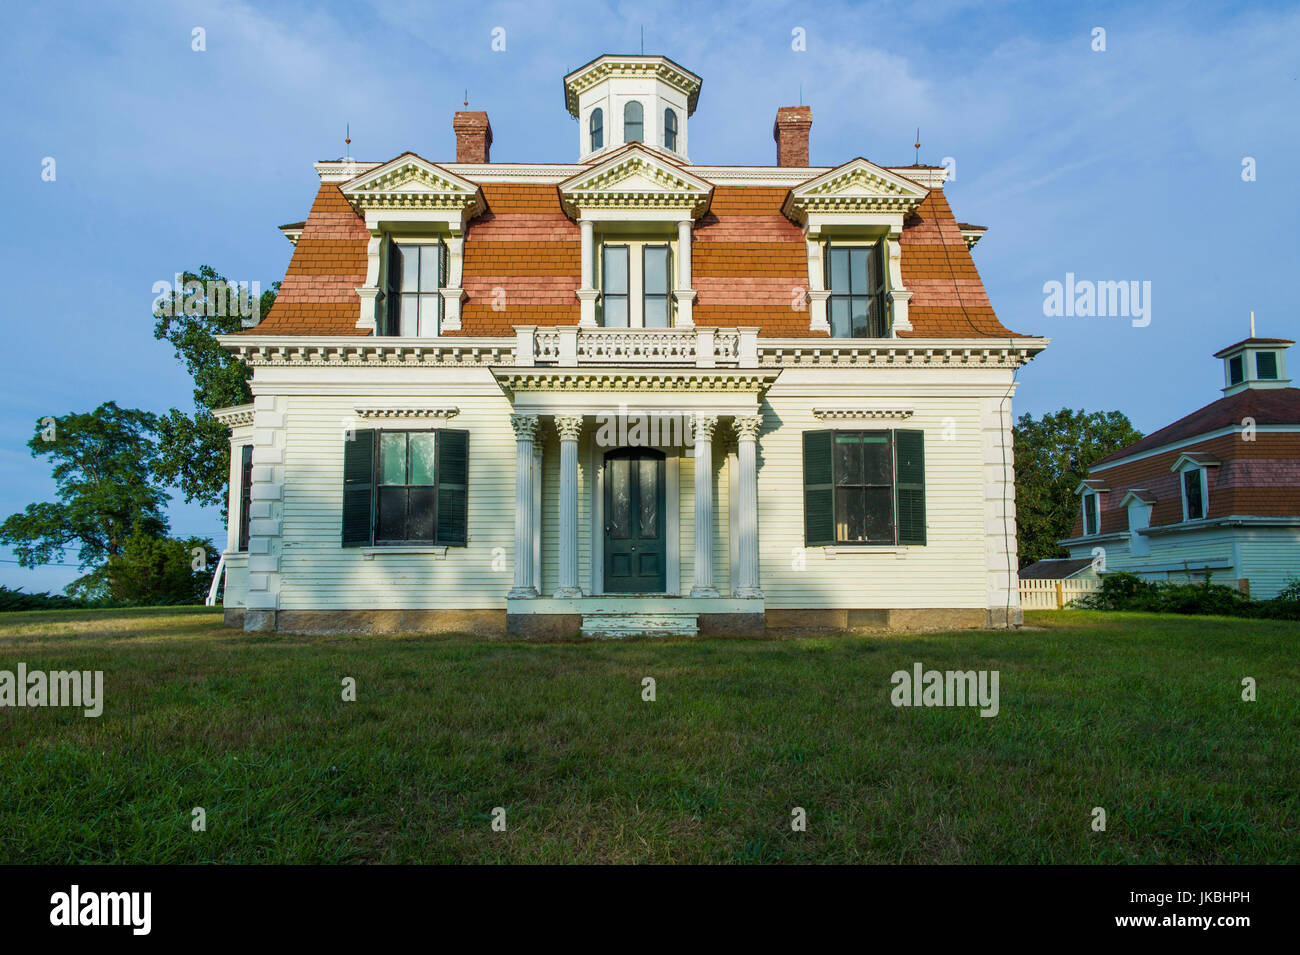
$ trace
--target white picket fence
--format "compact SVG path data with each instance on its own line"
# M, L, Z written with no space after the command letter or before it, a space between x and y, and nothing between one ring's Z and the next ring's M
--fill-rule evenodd
M1100 587L1100 579L1058 579L1044 578L1020 580L1019 585L1022 610L1057 610L1066 608L1081 597L1097 591Z

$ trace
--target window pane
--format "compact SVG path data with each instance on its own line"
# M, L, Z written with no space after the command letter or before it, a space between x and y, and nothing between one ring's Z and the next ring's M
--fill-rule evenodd
M421 294L419 298L419 316L418 335L427 337L436 336L438 332L438 323L439 295Z
M892 485L892 451L888 435L880 434L863 436L863 483L877 485Z
M376 540L389 541L399 541L405 539L405 522L407 490L403 487L381 487L379 490L377 524L375 536Z
M830 252L830 286L832 290L846 293L850 291L849 275L850 271L849 262L849 249L832 248Z
M848 251L851 290L856 293L862 293L867 291L869 286L867 277L868 249L864 248L853 248Z
M892 489L887 487L871 487L863 490L865 521L865 539L872 542L893 542L893 498Z
M611 512L608 518L611 536L616 539L625 539L631 536L630 529L630 462L625 458L617 458L610 461L606 477L610 482L610 494Z
M624 142L643 141L643 112L642 105L637 101L630 101L624 107Z
M887 317L883 297L877 294L868 298L867 337L885 337Z
M604 301L604 327L617 328L628 328L628 302L626 297L607 296Z
M409 540L432 541L434 537L435 493L433 487L419 487L408 490L407 522L405 538Z
M383 433L381 437L380 452L380 484L406 484L406 435L402 433Z
M870 336L869 315L869 298L856 295L850 298L851 330L852 337L866 337Z
M1187 504L1187 513L1188 519L1200 519L1203 515L1201 492L1201 478L1199 469L1184 471L1184 485Z
M596 150L602 148L603 144L603 109L597 108L590 114L590 124L591 149Z
M644 326L648 328L668 328L668 300L666 296L647 296L644 302Z
M664 147L675 152L676 149L677 133L677 118L675 113L671 108L667 108L664 114Z
M399 245L402 260L401 291L410 292L418 291L419 273L419 257L420 249L418 245Z
M646 294L665 294L669 291L668 286L668 246L648 246L643 249L644 275L643 286Z
M624 246L606 246L604 252L604 292L614 294L623 294L628 292L628 248Z
M409 479L407 483L414 485L430 485L434 484L435 462L435 435L431 432L411 433L409 437Z
M864 465L862 436L857 434L836 434L834 440L834 480L837 485L865 483L863 479L863 471Z
M639 535L643 538L658 538L658 461L654 459L640 459L639 464Z
M401 299L399 326L397 330L397 335L412 337L418 335L418 302L419 296L415 294L402 294Z
M849 337L852 331L849 300L848 296L834 296L829 299L831 333L832 337Z
M858 487L839 488L835 493L836 511L836 537L839 542L860 542L865 540L866 526L865 508L866 498L866 489Z
M1257 354L1257 378L1271 380L1278 378L1277 367L1277 358L1275 353L1271 352L1261 352Z
M420 256L419 289L425 292L438 288L438 269L439 251L436 245L421 246Z

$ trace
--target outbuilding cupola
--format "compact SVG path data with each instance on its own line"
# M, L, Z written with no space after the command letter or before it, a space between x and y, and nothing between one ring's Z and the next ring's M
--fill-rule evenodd
M628 55L604 55L568 74L564 79L566 108L579 122L579 160L586 162L629 143L638 142L666 153L683 162L688 161L688 118L695 110L702 81L699 77L664 56Z
M1232 395L1247 389L1289 388L1291 383L1286 373L1285 352L1295 341L1284 339L1255 337L1252 314L1252 336L1221 350L1213 356L1223 360L1225 385L1223 389L1225 395Z

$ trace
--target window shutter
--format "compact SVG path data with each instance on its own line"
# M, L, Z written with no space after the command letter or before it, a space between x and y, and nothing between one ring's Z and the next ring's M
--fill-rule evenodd
M820 546L835 543L832 446L833 432L829 431L804 432L803 439L804 503L805 541L807 546Z
M469 431L460 430L442 430L438 432L436 452L436 471L438 484L436 510L436 540L438 544L451 545L463 545L467 543L468 450Z
M370 429L355 430L353 439L344 443L342 526L342 546L347 547L369 546L372 542L372 520L374 477L375 432Z
M920 430L897 430L895 434L896 463L895 482L898 540L899 545L925 545L927 528L925 490L924 432Z
M389 238L388 243L388 252L387 275L384 316L385 320L385 328L379 333L385 335L395 335L399 328L400 305L401 299L399 292L401 285L402 260L398 243Z
M448 287L448 259L449 255L447 243L439 236L438 247L438 286L440 290ZM438 333L440 336L444 317L445 300L439 290L437 311L438 317Z
M831 282L831 267L830 263L831 255L831 242L828 238L822 247L823 260L823 289L828 291L832 289Z
M252 459L253 445L243 445L241 453L241 472L239 524L237 548L238 552L247 552L249 547L251 520L251 491Z

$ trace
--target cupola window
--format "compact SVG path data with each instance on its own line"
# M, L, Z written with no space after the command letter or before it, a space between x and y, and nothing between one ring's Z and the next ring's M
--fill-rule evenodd
M643 125L643 107L639 101L631 100L624 106L624 142L644 142Z
M666 108L664 112L664 127L663 144L666 149L675 152L677 148L678 122L676 112L671 108Z
M590 147L592 151L598 150L603 147L603 109L597 108L592 111L589 118Z

